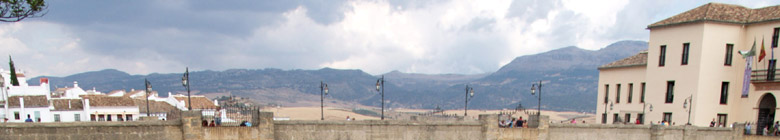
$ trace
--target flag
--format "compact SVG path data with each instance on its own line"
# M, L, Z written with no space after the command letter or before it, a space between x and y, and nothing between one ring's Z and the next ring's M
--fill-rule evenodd
M741 57L746 58L750 56L755 56L756 50L756 41L754 37L754 42L752 46L751 50L747 51L739 51L739 53L743 56Z
M760 62L765 58L766 54L764 42L763 36L762 39L761 48L758 60L758 62Z

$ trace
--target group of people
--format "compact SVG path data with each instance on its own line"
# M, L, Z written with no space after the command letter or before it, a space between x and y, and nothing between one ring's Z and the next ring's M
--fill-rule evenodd
M525 125L526 121L524 121L522 117L519 117L519 119L513 118L509 118L506 120L501 120L499 123L499 127L504 128L522 128L527 125Z
M773 124L775 125L768 125L764 127L761 134L758 135L773 136L780 136L780 121L777 121ZM745 126L745 134L749 135L752 134L752 126L751 122L747 122Z

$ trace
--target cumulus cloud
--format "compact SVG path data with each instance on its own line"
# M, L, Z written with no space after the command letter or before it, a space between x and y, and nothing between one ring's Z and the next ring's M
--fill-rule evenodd
M379 74L395 70L414 73L457 73L468 74L493 72L516 57L571 46L595 50L619 40L648 40L647 25L704 4L704 2L682 1L641 1L619 0L596 1L556 0L500 0L490 1L468 0L439 0L427 1L405 0L395 1L373 0L303 1L280 0L276 1L243 1L239 2L209 1L86 1L77 2L51 1L48 15L19 22L0 24L0 49L14 57L18 67L33 75L50 75L61 76L88 71L112 68L136 74L181 72L186 65L195 70L220 70L239 68L317 69L327 67L346 69L361 69L372 74ZM724 1L754 8L779 4L775 1Z

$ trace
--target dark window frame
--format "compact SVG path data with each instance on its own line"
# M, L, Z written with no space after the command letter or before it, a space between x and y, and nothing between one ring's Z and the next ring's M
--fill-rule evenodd
M604 88L605 90L604 103L607 104L609 100L608 95L609 97L609 84L605 84L605 88Z
M74 121L78 122L81 121L80 114L76 113L75 115L74 113Z
M16 111L14 113L14 119L16 120L20 120L21 118L20 112Z
M672 121L673 116L671 115L673 115L672 112L664 112L662 117L662 121L666 121L667 123L671 123Z
M616 96L615 100L616 99L615 103L617 104L620 103L620 98L621 94L620 96L621 88L621 84L616 84Z
M666 47L667 47L666 45L662 45L660 46L659 59L659 67L661 67L665 66Z
M646 88L646 84L647 83L643 82L641 84L641 92L640 103L645 103L645 98Z
M630 123L631 114L630 113L626 113L624 117L624 122L629 123Z
M726 66L730 66L732 65L733 57L733 49L734 45L732 44L726 44L726 50L724 64Z
M614 113L613 116L613 123L614 123L621 121L617 118L619 118L619 113Z
M723 81L721 85L721 91L719 103L722 105L727 105L728 101L728 94L729 86L730 82L726 81Z
M637 121L641 122L640 123L640 124L644 124L644 119L643 118L645 117L643 113L638 113L637 116Z
M681 65L688 65L689 61L690 49L690 43L683 43L683 48L682 46L683 50L681 60Z
M602 124L606 124L607 120L607 114L606 113L602 113Z
M61 121L61 117L60 119L61 115L59 114L53 114L54 122L60 122Z
M633 83L629 83L628 86L629 84L628 91L628 96L627 103L632 103L633 93Z
M674 99L674 91L675 81L667 81L667 85L666 92L665 103L673 103Z
M727 122L728 118L728 115L724 113L718 113L717 116L717 122L720 128L721 127L726 127Z
M775 27L777 28L774 28L772 39L771 46L771 48L777 48L778 46L778 40L780 40L780 27Z

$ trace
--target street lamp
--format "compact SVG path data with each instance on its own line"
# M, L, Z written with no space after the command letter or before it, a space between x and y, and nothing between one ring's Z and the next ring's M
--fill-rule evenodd
M649 103L643 103L643 111L642 116L643 114L641 122L643 124L645 123L645 119L647 115L645 112L645 110L647 106L647 104L650 104L649 109L650 112L654 111L653 110L653 105Z
M688 110L688 120L687 125L691 125L690 120L690 116L692 108L692 95L685 99L684 105L683 103L683 108ZM690 101L690 106L688 106L688 105Z
M380 93L381 97L381 110L381 120L384 120L384 102L385 104L384 97L384 84L385 80L383 74L381 78L377 80L376 86L376 90Z
M320 87L321 89L321 120L324 120L324 95L327 95L328 93L328 85L324 83L321 81Z
M537 88L538 88L539 92L539 95L536 97L538 97L537 116L540 116L541 112L540 110L541 106L541 99L542 85L542 81L540 80L538 84L536 83L532 84L532 88L531 89L532 95L534 95Z
M464 113L464 117L467 116L467 112L468 108L467 110L469 100L473 99L474 93L473 87L468 87L470 86L466 85L466 89L464 90L466 90L465 103Z
M146 79L145 78L146 96L146 111L147 117L149 117L151 113L150 114L149 103L149 95L152 89L152 86L150 82Z
M185 72L183 75L182 79L182 83L185 88L186 88L187 92L188 101L187 106L188 104L188 110L192 110L192 104L190 96L190 89L189 78L188 67L186 67Z
M613 110L614 106L614 105L611 100L607 100L604 104L605 104L604 114L602 116L602 123L605 124L607 123L607 112L608 114L607 106L609 106L609 110ZM609 105L606 104L610 103L609 104Z

